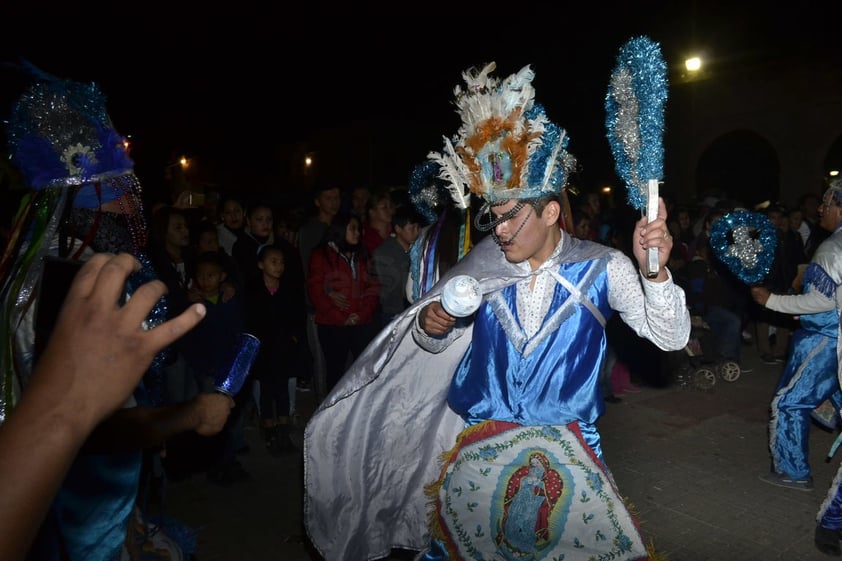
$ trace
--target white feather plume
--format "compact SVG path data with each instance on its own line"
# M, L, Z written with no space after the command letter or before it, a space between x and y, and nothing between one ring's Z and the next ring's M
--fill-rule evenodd
M472 135L474 127L492 117L505 117L518 107L525 111L531 108L535 93L531 83L535 75L528 64L517 73L508 77L501 83L499 79L489 75L496 67L496 63L492 62L487 64L480 70L472 68L462 73L466 85L464 90L458 85L454 90L458 111L462 119L462 126L459 131L460 136L467 137Z
M441 170L438 177L444 180L454 202L457 208L462 209L466 209L470 207L470 190L468 184L468 177L469 171L460 158L456 156L451 141L446 137L444 137L445 146L444 149L444 155L434 152L428 153L428 158L438 163Z
M561 133L560 137L553 150L551 157L549 158L550 164L546 166L543 179L541 184L542 186L542 190L546 187L553 173L558 165L557 161L561 152L562 152L566 135L566 131Z

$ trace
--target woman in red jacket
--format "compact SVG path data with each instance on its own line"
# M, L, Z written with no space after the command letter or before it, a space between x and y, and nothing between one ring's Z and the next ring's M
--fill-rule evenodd
M316 308L315 317L319 338L326 360L326 384L328 393L344 373L349 357L353 360L359 356L381 327L376 319L379 303L380 286L372 273L370 256L361 242L361 226L358 218L350 213L341 212L334 217L320 245L315 248L310 258L307 287L310 298Z

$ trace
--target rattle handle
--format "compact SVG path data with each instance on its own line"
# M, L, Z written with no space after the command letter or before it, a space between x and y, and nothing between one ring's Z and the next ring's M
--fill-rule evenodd
M649 179L647 186L647 210L646 215L649 221L657 217L659 202L659 188L657 179ZM659 266L658 248L654 247L650 247L647 251L647 278L655 278L659 272L660 264Z

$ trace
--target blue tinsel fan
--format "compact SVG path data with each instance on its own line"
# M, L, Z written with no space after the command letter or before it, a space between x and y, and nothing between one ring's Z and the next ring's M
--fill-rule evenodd
M616 172L626 185L629 204L636 209L645 209L647 205L647 182L651 179L662 179L663 153L664 108L667 97L667 68L658 44L647 37L642 36L629 40L621 49L617 58L617 64L612 74L605 102L607 135L615 161Z
M777 233L774 226L765 214L738 210L726 214L711 225L710 244L715 256L727 266L730 271L746 284L757 283L765 278L774 260L777 241Z

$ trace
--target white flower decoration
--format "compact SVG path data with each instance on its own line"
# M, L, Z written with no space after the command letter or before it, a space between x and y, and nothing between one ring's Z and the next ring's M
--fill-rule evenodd
M734 244L728 248L726 255L736 257L744 268L751 269L757 265L758 255L764 249L760 241L752 238L752 228L745 226L737 226L733 231Z
M69 146L65 149L61 158L60 159L65 165L68 171L72 176L81 173L82 169L75 163L80 161L80 156L83 156L90 161L95 163L97 161L93 152L89 146L85 146L78 142L76 145Z

